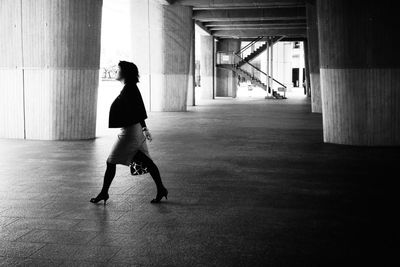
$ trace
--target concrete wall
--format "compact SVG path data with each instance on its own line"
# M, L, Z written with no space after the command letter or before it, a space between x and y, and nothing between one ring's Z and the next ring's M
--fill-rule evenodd
M376 1L346 0L317 1L318 26L320 54L322 106L324 137L324 142L343 144L377 146L387 146L400 145L400 56L397 43L393 41L393 36L397 36L399 23L397 16L397 10L393 1Z
M187 94L190 72L193 31L192 8L178 5L162 5L155 1L141 0L131 1L132 24L133 62L138 65L141 78L138 85L141 90L146 105L149 110L156 111L185 111L187 103Z
M0 34L1 38L0 59L0 137L54 140L95 138L98 78L99 72L101 14L102 0L25 0L21 1L3 0L0 3Z

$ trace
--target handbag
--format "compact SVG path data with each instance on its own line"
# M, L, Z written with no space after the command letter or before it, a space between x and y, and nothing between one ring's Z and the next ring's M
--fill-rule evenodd
M149 172L147 167L144 166L142 162L134 161L133 161L130 166L130 169L131 175L140 175L145 174Z
M141 175L145 174L149 172L148 168L139 160L138 161L136 154L132 159L132 161L130 165L130 170L131 174L135 176L136 175Z

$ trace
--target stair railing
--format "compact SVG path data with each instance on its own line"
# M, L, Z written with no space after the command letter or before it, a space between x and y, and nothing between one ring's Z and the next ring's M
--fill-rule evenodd
M245 60L236 54L234 53L233 52L234 56L238 57L239 60L245 62L245 64L249 65L249 66L257 71L261 74L270 79L274 82L283 87L286 93L287 86L275 79L260 69L249 62ZM234 64L235 67L239 68L238 64ZM254 75L253 76L254 78Z
M235 54L240 57L241 57L241 56L245 50L246 50L259 41L265 37L263 36L258 36L257 38L253 40L248 44L236 52L233 54Z

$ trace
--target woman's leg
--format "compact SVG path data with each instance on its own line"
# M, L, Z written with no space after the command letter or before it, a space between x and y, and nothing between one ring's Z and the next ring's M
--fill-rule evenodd
M93 203L98 203L99 201L104 200L104 206L109 197L108 192L110 186L114 177L115 177L116 168L116 164L112 164L107 162L107 166L106 171L104 177L102 190L101 191L96 198L93 198L89 201Z
M142 152L140 151L139 150L135 156L135 160L142 162L148 169L156 185L158 194L159 193L166 189L165 188L162 182L160 174L158 168L153 161Z
M116 170L116 164L108 163L107 161L107 166L104 177L102 191L101 189L101 193L106 194L107 194L111 184L115 176Z
M139 151L135 156L135 160L142 162L148 169L157 187L157 194L155 199L151 200L151 203L159 203L164 196L167 200L168 191L164 186L161 179L159 171L157 167L152 160L143 153L143 152Z

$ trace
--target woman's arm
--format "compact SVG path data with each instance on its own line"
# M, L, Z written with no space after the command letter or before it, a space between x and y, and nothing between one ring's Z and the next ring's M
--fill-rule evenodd
M140 123L142 127L142 131L146 139L150 141L150 142L152 141L152 137L149 130L146 125L145 121L144 120L140 122Z

